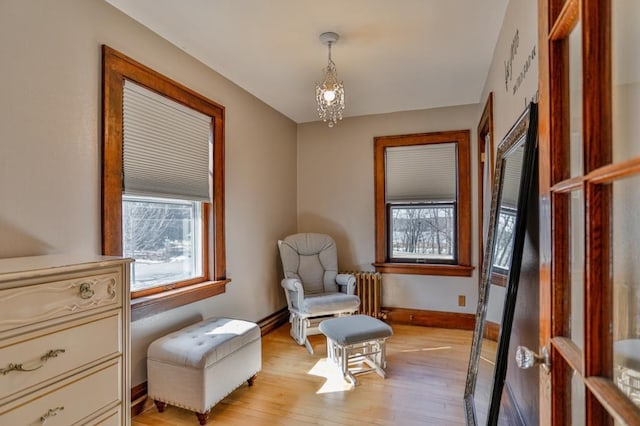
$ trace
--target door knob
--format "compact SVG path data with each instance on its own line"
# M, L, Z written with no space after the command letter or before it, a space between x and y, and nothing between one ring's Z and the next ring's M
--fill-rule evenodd
M515 355L516 359L516 363L520 369L528 369L533 367L537 365L541 365L548 373L550 369L549 353L546 347L543 347L540 355L528 348L523 346L518 346Z

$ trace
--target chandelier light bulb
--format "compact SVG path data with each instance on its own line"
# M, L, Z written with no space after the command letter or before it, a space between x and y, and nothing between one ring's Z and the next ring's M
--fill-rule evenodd
M327 103L331 103L335 100L336 96L336 95L335 91L331 90L328 90L323 93L323 97L324 99Z
M344 100L344 89L343 82L338 79L336 67L331 56L331 47L339 38L337 33L327 32L320 35L321 42L328 45L328 62L327 67L323 70L324 76L322 82L316 83L316 97L317 109L319 116L324 122L328 122L328 127L334 127L337 121L341 120L345 105Z

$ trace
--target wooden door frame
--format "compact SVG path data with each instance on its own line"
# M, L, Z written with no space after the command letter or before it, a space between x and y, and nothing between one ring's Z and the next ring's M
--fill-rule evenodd
M551 375L540 369L540 424L562 425L571 423L571 372L576 371L587 390L585 394L585 420L588 425L611 425L613 417L631 424L640 423L640 411L620 391L612 381L612 335L609 327L612 322L612 284L610 276L610 237L611 183L618 177L638 172L634 167L640 168L640 157L625 163L610 165L612 160L611 5L608 0L539 0L539 138L540 170L539 185L540 207L540 345L549 347L551 355ZM570 210L569 195L574 190L583 190L585 206L584 312L585 326L584 350L580 350L569 337L570 291L570 272L568 267ZM569 49L567 38L579 20L582 26L583 102L583 171L581 176L570 177L569 160Z
M486 151L485 135L489 134L490 156L490 161L489 186L493 180L495 148L494 141L493 110L493 92L490 92L477 128L477 166L478 188L478 271L478 281L479 287L482 276L482 267L484 256L483 238L486 230L483 229L484 201L484 163L487 159L482 156Z
M539 201L540 205L539 224L540 275L539 318L540 348L544 347L551 348L550 342L552 334L552 308L551 273L552 269L551 260L552 235L551 228L551 199L550 194L551 181L561 180L557 174L565 168L552 164L552 158L559 158L551 153L551 136L550 113L551 107L549 69L551 60L549 50L549 35L551 27L552 16L557 16L557 9L558 1L548 0L538 0L538 47L539 69L539 87L538 106L539 112L538 137L539 159ZM551 374L540 368L539 373L539 419L541 425L552 425L552 418L557 418L562 413L553 413L554 408L567 406L564 401L552 401L551 396L552 383ZM552 361L556 358L556 354L551 354ZM552 369L557 366L553 362Z

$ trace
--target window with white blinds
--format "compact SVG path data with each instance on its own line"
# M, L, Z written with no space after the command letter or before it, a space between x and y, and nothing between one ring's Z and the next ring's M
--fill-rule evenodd
M428 133L374 137L375 242L375 266L377 271L387 273L464 276L471 276L473 269L470 263L471 253L471 189L470 166L470 130L456 130Z
M457 174L456 143L442 143L438 144L417 145L390 147L386 148L386 201L396 203L400 202L439 201L455 201L457 189Z
M149 90L126 79L123 90L123 190L126 195L146 196L209 202L210 196L211 150L212 118Z
M226 274L224 166L224 107L198 93L107 46L102 45L103 131L102 182L102 250L105 255L130 257L136 260L131 271L131 319L135 320L223 293L227 282Z

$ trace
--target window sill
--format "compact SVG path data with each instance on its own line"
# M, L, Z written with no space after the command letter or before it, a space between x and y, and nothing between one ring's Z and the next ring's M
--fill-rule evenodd
M157 314L167 310L175 308L224 293L226 290L226 285L232 280L226 279L227 280L209 281L175 289L131 300L131 321L134 321Z
M491 284L503 287L506 287L508 282L508 273L492 272L490 279Z
M436 265L392 263L373 263L376 272L400 274L426 275L449 276L469 277L473 275L474 266L459 265Z

